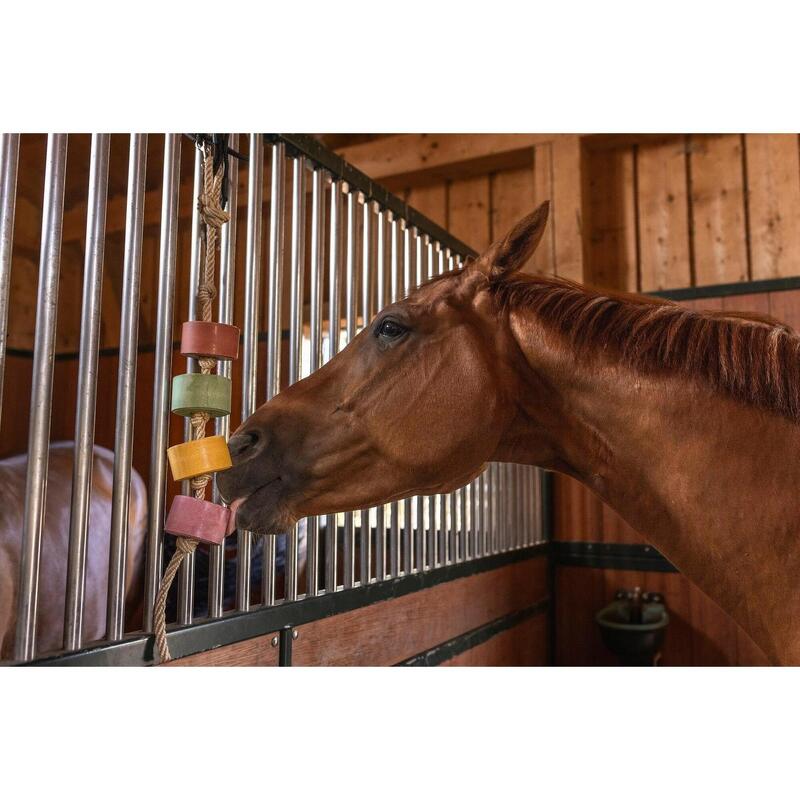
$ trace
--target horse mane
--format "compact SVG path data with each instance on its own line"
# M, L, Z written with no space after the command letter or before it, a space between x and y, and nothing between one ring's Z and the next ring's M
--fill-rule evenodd
M684 307L670 301L645 296L592 290L561 278L514 273L491 280L490 289L502 309L529 309L544 326L558 333L578 356L590 356L611 351L631 368L645 372L669 372L705 382L714 389L739 401L783 416L800 423L800 338L790 328L765 315L701 311Z

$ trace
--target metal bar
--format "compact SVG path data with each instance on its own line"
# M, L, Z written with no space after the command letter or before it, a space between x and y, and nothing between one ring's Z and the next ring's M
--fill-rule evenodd
M170 408L169 404L173 341L173 323L176 268L178 213L180 182L181 136L169 133L165 136L163 174L156 335L154 363L153 424L151 439L148 525L143 629L151 633L153 629L153 612L155 599L162 573L163 533L166 493L166 451L169 441Z
M342 181L334 180L331 187L329 233L328 318L328 359L332 358L338 353L341 318L341 283L340 279L342 240L341 234L342 222ZM328 592L336 591L338 580L338 523L336 514L329 514L326 518L325 573L325 585Z
M390 239L389 255L390 261L390 280L389 289L390 301L393 305L399 300L401 293L401 276L400 233L401 221L391 215L390 220L390 227L389 231ZM393 501L390 505L389 548L389 575L396 578L399 574L400 561L399 508L398 501Z
M416 511L415 565L418 571L424 571L426 567L427 551L427 539L426 516L430 516L430 496L417 496ZM412 230L413 234L413 244L415 252L413 259L414 263L414 270L413 283L418 287L425 281L425 266L423 237L415 225Z
M289 335L290 333L288 383L291 384L300 379L302 370L302 336L304 273L305 269L306 195L306 162L304 156L292 159L292 193L290 307ZM285 599L290 602L297 599L298 591L298 526L294 524L287 534L285 570Z
M428 218L377 183L339 156L327 149L311 136L299 134L271 134L270 139L284 141L292 150L305 155L336 178L346 181L350 186L364 193L367 199L377 202L380 206L430 234L434 238L465 255L478 256L476 252Z
M373 228L375 216L374 204L367 200L362 207L362 262L361 305L362 327L366 328L370 322L372 314L372 271L375 260ZM359 579L362 586L368 584L371 578L372 541L371 532L371 508L363 508L361 512L361 523L359 545Z
M195 147L194 157L191 234L190 267L188 294L188 320L196 320L198 316L198 304L197 295L200 278L201 240L201 224L198 205L196 201L202 190L203 183L202 170L202 155L200 147ZM194 600L195 552L185 556L179 570L177 595L178 601L177 619L180 624L186 625L192 623ZM190 441L193 436L190 418L186 417L184 421L184 441ZM198 364L195 358L186 358L186 373L194 373L198 371ZM182 483L182 494L192 495L191 481L185 479Z
M19 147L19 134L0 134L0 421L1 421L7 330L13 239Z
M373 582L366 586L307 599L302 602L258 608L249 613L226 614L222 619L208 619L187 627L168 627L168 639L171 652L175 659L319 620L369 606L375 603L397 598L449 582L532 559L546 557L549 551L547 546L541 545L468 563L464 563L425 573L417 573L391 581ZM120 642L86 648L80 652L62 654L36 661L36 666L143 666L153 662L153 636L136 634Z
M121 638L124 632L125 581L129 511L130 485L134 436L135 393L138 352L138 327L147 143L147 135L132 133L130 140L123 277L123 291L120 324L120 349L117 388L116 421L108 586L107 635L110 640Z
M322 362L323 278L324 273L325 217L325 195L326 175L321 169L314 169L312 176L312 209L311 232L310 273L310 372L318 369ZM307 595L311 597L316 596L319 590L319 517L314 516L307 519Z
M380 312L386 304L388 293L386 274L386 267L388 258L387 235L387 227L388 221L387 212L378 207L377 214L376 259L376 313ZM386 578L386 530L385 505L381 504L375 507L376 526L375 547L375 577L378 582Z
M267 300L267 334L266 401L272 399L280 390L281 303L284 265L285 217L285 146L281 141L272 145L271 162L270 225L269 238L269 280ZM264 536L262 547L262 602L271 606L275 601L277 536Z
M260 292L261 251L264 163L263 140L261 134L250 134L249 140L247 220L244 303L242 370L242 421L246 420L256 409L256 394ZM237 541L236 606L238 611L249 611L251 602L250 579L252 552L252 532L245 530L238 530Z
M357 281L358 249L357 229L358 221L358 197L356 191L348 191L345 242L345 308L346 340L348 344L356 336L358 287ZM345 589L353 588L355 581L355 533L353 512L345 512L344 519L343 552L343 585Z
M227 209L230 220L222 226L220 233L220 263L218 309L218 318L221 323L229 324L233 322L235 284L235 251L237 224L238 159L233 156L228 156L229 195ZM209 580L208 595L209 617L216 618L222 616L224 609L224 569L225 543L209 547ZM224 415L215 420L215 434L228 438L230 434L230 415ZM217 362L217 373L231 379L232 361L222 360ZM216 475L214 475L212 485L212 501L219 504L223 502L218 490ZM239 134L231 134L229 142L231 148L238 151Z
M44 191L39 273L28 445L28 451L15 642L15 659L29 660L35 656L35 647L41 538L45 510L53 381L53 362L55 340L67 147L67 136L63 134L48 135Z
M403 501L403 513L404 519L402 549L403 561L402 568L407 575L412 571L415 551L414 540L414 512L420 502L419 498L408 498ZM403 260L402 283L400 297L407 297L413 288L414 278L414 262L416 255L416 249L414 239L415 231L402 220L403 242Z
M438 566L439 562L439 539L438 520L440 516L441 496L436 494L426 497L428 515L429 533L428 531L429 543L427 548L428 554L428 563L431 568ZM431 279L436 274L433 242L427 232L423 237L423 248L425 252L426 272L426 278Z
M75 650L81 646L84 599L86 554L93 459L98 358L100 339L100 320L102 304L102 289L110 134L92 134L88 190L83 292L81 311L81 327L72 487L63 646L67 649Z

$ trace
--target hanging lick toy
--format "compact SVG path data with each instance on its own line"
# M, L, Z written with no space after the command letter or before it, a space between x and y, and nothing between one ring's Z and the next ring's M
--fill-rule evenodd
M224 134L212 138L199 136L195 139L203 157L203 188L198 200L198 209L203 225L204 264L196 291L201 319L182 323L181 355L198 359L200 372L175 376L173 380L171 411L191 420L191 437L189 441L169 448L167 454L174 481L191 480L192 496L179 495L174 498L163 529L177 538L175 551L163 575L154 607L156 647L161 664L171 659L167 642L165 612L167 596L174 578L185 556L195 550L199 542L219 545L233 529L234 520L229 508L205 500L205 493L212 474L232 467L226 440L221 436L204 437L209 419L229 414L231 405L231 383L229 378L212 372L219 361L237 359L240 333L237 327L212 321L215 286L216 247L220 229L230 218L224 209L227 197L225 182L228 151Z

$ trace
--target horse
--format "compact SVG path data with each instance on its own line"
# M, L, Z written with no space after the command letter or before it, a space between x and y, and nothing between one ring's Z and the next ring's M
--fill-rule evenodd
M74 442L55 442L50 445L46 502L41 544L36 643L38 653L46 653L62 649L64 627ZM96 444L93 454L91 497L89 508L83 631L83 639L86 643L105 637L114 454ZM27 461L27 455L23 454L0 461L0 659L12 659L17 603ZM147 493L142 477L133 469L130 484L129 523L126 565L126 592L130 626L135 626L135 615L141 613L141 608L147 522Z
M573 476L613 508L747 631L773 664L800 664L800 521L796 513L800 463L800 336L769 318L698 311L656 298L597 291L560 278L520 272L543 236L549 211L545 203L460 271L439 276L382 310L350 344L318 371L280 393L245 420L229 441L233 467L218 478L223 496L233 505L239 525L274 535L300 516L332 513L422 494L445 493L470 481L491 461L527 464Z

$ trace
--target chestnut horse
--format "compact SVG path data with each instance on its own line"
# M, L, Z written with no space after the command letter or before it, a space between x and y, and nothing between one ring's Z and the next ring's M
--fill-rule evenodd
M332 513L422 494L447 492L470 481L490 460L529 464L571 475L595 492L747 630L774 664L800 664L800 520L797 515L800 475L800 337L770 319L694 311L654 298L596 292L557 278L519 274L544 233L548 206L543 205L463 270L437 277L385 309L340 353L317 372L285 390L255 412L229 440L234 466L218 479L224 496L233 501L239 526L275 534L301 516Z
M68 558L73 456L74 442L58 442L50 445L46 504L41 543L36 645L37 655L61 649L64 631L66 578ZM83 638L86 643L103 638L106 628L106 608L114 455L109 450L95 445L92 475L92 490L89 511L84 608ZM16 616L27 461L25 454L0 461L0 660L12 659ZM142 479L134 469L131 474L126 580L127 603L133 626L137 612L141 613L142 588L147 521L147 493Z

